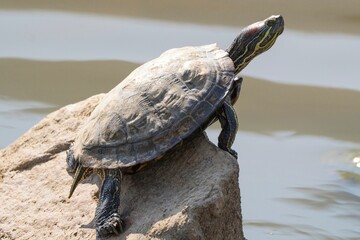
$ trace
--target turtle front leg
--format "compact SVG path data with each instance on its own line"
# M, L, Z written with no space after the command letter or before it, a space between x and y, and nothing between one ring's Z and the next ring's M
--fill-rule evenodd
M100 194L98 206L97 205L95 216L96 231L98 237L105 237L113 235L117 235L123 232L123 223L118 212L120 204L120 195L122 175L120 170L116 169L103 169L98 172L103 181Z
M218 147L228 152L232 155L237 159L237 153L235 150L231 149L231 147L235 139L238 128L238 121L237 116L235 110L231 104L230 101L225 101L220 111L217 115L218 118L221 124L221 128L222 128L221 132L218 138Z

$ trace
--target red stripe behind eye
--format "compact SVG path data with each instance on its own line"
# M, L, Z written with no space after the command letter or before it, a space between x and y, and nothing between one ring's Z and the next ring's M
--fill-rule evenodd
M256 23L251 25L247 28L247 29L246 35L252 35L256 33L256 32L260 30L260 28L264 25L260 23Z

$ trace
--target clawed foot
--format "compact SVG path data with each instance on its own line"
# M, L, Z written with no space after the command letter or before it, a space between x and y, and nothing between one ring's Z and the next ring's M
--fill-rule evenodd
M123 232L124 223L123 222L121 219L119 214L117 213L113 213L112 215L101 224L97 224L96 228L97 236L101 238L102 237L106 237L114 235L118 235Z
M238 155L236 151L232 149L229 149L228 152L234 157L236 158L234 159L238 159Z
M238 155L236 151L232 149L225 146L221 146L219 143L219 148L229 153L236 159L238 159Z

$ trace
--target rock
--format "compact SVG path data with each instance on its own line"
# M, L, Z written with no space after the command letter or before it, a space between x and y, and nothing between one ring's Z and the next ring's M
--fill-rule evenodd
M242 223L238 179L239 166L233 157L219 149L207 140L206 136L201 134L170 153L147 169L133 175L124 176L122 187L121 209L126 225L125 233L111 239L126 239L130 240L151 239L243 239ZM66 171L65 152L73 140L76 133L103 95L97 95L79 103L67 106L50 114L11 145L0 151L0 191L2 195L0 202L0 239L95 239L95 230L89 228L93 219L97 202L97 186L93 184L81 184L76 190L72 198L67 198L72 180ZM96 182L97 177L91 179Z

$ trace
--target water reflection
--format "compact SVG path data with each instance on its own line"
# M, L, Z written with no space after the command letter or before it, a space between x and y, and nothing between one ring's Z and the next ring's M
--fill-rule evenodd
M235 149L239 152L240 176L240 184L241 188L243 213L245 220L245 233L248 239L274 239L278 240L293 239L309 240L314 239L320 240L324 239L357 239L360 235L358 221L353 221L360 218L360 190L356 184L343 177L346 171L356 174L360 174L359 169L349 165L351 155L354 148L360 148L359 144L312 136L302 136L285 133L275 133L271 135L263 135L246 132L239 132L235 144ZM208 130L209 137L215 142L219 132L215 130Z
M294 204L296 208L309 209L318 215L322 215L325 222L324 227L329 233L328 237L333 236L329 239L356 239L356 237L360 236L360 232L358 226L358 220L360 216L360 196L353 193L348 189L342 185L332 185L323 185L319 188L303 187L293 188L292 190L296 191L299 197L295 198L287 198L279 199L289 204ZM336 227L336 231L330 229Z
M251 221L246 223L246 227L253 230L262 232L263 239L271 239L275 240L280 239L301 239L332 240L339 240L339 238L331 236L325 231L312 225L304 224L284 224L276 223L276 220L271 221Z
M4 147L13 141L30 128L36 123L40 120L49 112L54 110L53 108L54 106L46 103L31 101L24 101L12 100L4 97L0 95L0 148Z
M52 61L40 61L13 59L0 59L0 70L1 74L0 85L0 95L8 96L14 99L44 102L57 106L61 106L77 102L96 94L107 92L115 86L129 74L137 65L132 63L121 61L62 61L58 62Z
M353 172L349 171L339 170L338 172L339 176L345 180L346 180L354 184L360 185L360 174ZM357 163L357 167L359 167L358 165Z
M121 60L136 62L143 62L156 57L162 52L170 48L191 45L201 45L215 42L226 49L243 26L234 27L198 25L131 18L123 18L95 15L45 11L0 11L0 28L2 32L0 58L24 58L42 60ZM259 57L245 69L244 73L251 76L279 82L343 88L360 90L360 83L357 78L360 74L357 64L360 60L360 37L348 35L303 33L287 29L271 50L271 52Z
M357 210L360 217L360 197L352 193L344 191L342 187L338 185L322 185L321 188L301 187L295 187L291 189L299 193L305 197L291 198L282 198L281 200L294 204L302 205L303 207L312 208L316 210L322 210L327 211L330 209L340 208L341 209L345 206L351 207L351 213ZM333 187L336 186L336 189Z
M245 76L241 96L235 107L239 115L241 129L265 134L277 132L276 138L297 133L308 135L315 135L350 141L358 141L360 129L360 108L360 92L340 89L330 89L318 87L298 86L275 83ZM107 92L115 86L131 72L138 65L124 61L65 61L55 62L12 59L0 59L1 78L0 83L0 95L9 96L16 99L44 102L60 106L77 102L98 93Z
M240 173L245 231L248 239L300 239L304 240L341 239L359 239L359 209L360 159L354 149L359 149L360 95L359 69L360 37L347 35L303 33L287 29L272 50L258 58L246 69L245 74L262 78L260 79L246 77L241 98L236 106L240 121L240 129L247 131L240 132L234 147L239 153ZM51 111L63 105L76 102L97 93L106 92L118 83L138 65L129 62L142 62L157 56L168 48L186 45L196 45L217 42L224 47L228 45L241 27L208 26L128 18L108 17L96 15L38 11L0 11L0 27L2 31L0 59L0 95L12 98L0 98L0 148L7 145ZM356 91L274 83L263 79L280 82L348 88ZM209 130L209 135L215 142L219 130ZM30 60L8 58L26 58Z
M360 169L360 157L354 157L353 159L353 163L355 163L357 167L359 167Z

